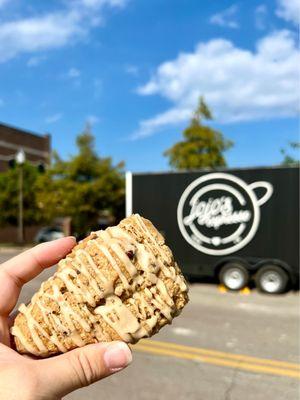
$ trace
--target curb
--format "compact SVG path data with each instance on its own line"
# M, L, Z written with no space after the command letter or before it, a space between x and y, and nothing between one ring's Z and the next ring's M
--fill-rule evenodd
M27 250L31 248L30 246L25 246L23 247L0 247L0 254L12 254L16 252L21 252Z

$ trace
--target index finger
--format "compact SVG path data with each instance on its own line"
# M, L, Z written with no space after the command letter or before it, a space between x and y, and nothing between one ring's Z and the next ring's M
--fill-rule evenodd
M66 237L52 241L40 244L14 257L3 264L0 268L0 296L1 300L0 309L0 315L8 315L14 307L17 301L21 289L24 284L32 279L39 274L46 268L55 264L66 255L69 253L76 243L76 239L73 237Z

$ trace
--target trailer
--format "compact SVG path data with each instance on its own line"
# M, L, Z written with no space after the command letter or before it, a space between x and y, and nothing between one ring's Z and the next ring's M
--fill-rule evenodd
M144 173L126 173L126 214L138 213L151 220L163 235L187 278L200 279L212 279L220 282L230 290L239 290L252 283L262 292L275 294L284 292L289 288L298 288L299 284L299 167L286 167L204 170L180 172Z

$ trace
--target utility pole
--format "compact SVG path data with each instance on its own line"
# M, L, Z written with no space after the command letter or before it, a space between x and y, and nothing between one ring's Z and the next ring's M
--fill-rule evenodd
M19 180L18 184L19 188L19 198L18 205L19 203L18 223L18 241L21 245L24 241L24 236L23 215L23 165L25 161L25 154L22 148L21 150L19 150L15 157L16 163L18 165L19 169Z

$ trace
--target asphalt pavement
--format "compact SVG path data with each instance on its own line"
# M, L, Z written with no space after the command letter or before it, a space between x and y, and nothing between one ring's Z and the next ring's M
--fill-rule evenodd
M279 296L266 296L253 291L249 293L229 293L219 289L217 285L196 283L190 286L190 302L179 317L175 319L172 325L166 327L153 338L144 340L133 347L134 359L132 365L122 372L110 377L105 380L67 396L67 400L113 399L148 400L278 400L286 399L293 400L300 399L299 340L299 293L292 292ZM43 280L51 273L50 269L25 286L19 300L27 302ZM0 253L0 262L11 256L14 252Z

